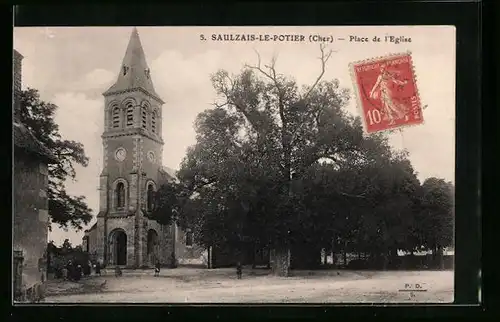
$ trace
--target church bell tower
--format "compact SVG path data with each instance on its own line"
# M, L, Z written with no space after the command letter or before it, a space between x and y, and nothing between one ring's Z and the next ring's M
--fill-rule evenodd
M163 141L162 136L162 109L163 101L156 92L151 77L151 71L147 63L144 51L136 27L132 31L126 51L118 72L117 80L104 94L104 131L102 135L103 151L103 168L100 178L100 204L98 218L99 253L104 263L132 267L142 266L146 260L145 240L147 221L147 214L152 208L152 192L156 190L158 183L158 172L162 164Z

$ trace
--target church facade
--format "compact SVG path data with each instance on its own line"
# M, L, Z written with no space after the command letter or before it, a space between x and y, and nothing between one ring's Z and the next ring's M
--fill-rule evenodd
M100 175L100 205L96 223L86 231L82 246L99 261L108 266L118 266L134 268L150 267L159 262L164 265L170 265L174 256L181 264L184 262L204 264L204 250L193 244L191 231L183 231L175 225L164 226L148 218L153 206L153 194L159 186L175 179L174 171L163 166L162 161L164 142L162 136L162 107L164 102L156 92L151 77L137 29L134 28L116 81L104 94L104 130L102 135L103 151L103 169Z

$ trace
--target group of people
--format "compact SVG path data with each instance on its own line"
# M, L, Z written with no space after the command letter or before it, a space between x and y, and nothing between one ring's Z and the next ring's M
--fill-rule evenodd
M84 266L74 263L70 259L67 264L63 270L63 277L68 280L72 281L76 281L80 280L82 276L88 276L91 274L92 264L89 260ZM98 261L94 266L95 274L97 275L101 275L101 269L100 264Z

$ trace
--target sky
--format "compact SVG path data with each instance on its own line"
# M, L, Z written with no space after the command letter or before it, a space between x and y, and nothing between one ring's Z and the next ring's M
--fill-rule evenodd
M348 63L395 53L411 51L421 103L427 106L423 112L424 124L405 128L388 135L393 148L408 150L410 159L421 181L433 175L454 182L455 156L455 28L450 26L350 27L294 27L137 27L151 72L151 76L157 92L165 102L163 109L163 138L165 142L162 164L177 170L188 146L195 144L194 120L199 113L212 107L217 98L210 82L210 75L221 68L237 74L245 64L257 64L257 51L264 65L276 56L276 68L280 73L293 76L299 84L312 84L320 72L320 43L308 41L310 36L317 35L336 39L325 45L334 52L327 64L324 80L339 79L340 86L354 90ZM132 28L126 27L15 27L14 32L14 48L24 56L22 71L23 86L38 89L42 100L56 104L59 108L55 117L63 138L81 142L90 161L87 167L76 166L76 180L67 182L67 190L74 195L84 195L95 216L99 207L98 178L103 162L101 135L103 131L104 109L102 93L116 80ZM211 41L211 34L249 34L270 35L289 34L304 35L305 42L271 42ZM75 245L81 244L83 231L66 230L53 226L48 238L59 245L67 238ZM350 36L371 39L376 36L384 40L385 36L404 37L412 42L349 42ZM353 114L359 115L355 100L353 96L346 110ZM96 222L94 218L86 228Z

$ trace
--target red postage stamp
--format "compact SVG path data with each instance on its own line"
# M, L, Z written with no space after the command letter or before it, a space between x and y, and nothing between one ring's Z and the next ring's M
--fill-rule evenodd
M372 133L412 125L422 124L423 120L422 109L415 78L411 53L403 53L352 63L350 65L351 71L357 98L358 105L361 111L367 133Z

